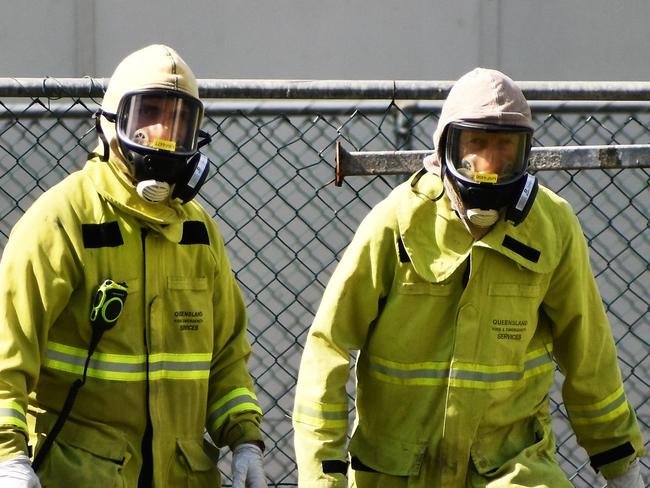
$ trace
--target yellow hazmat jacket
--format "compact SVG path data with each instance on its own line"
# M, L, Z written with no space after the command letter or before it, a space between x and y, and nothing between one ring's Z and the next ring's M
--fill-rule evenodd
M441 180L430 173L399 186L365 218L331 278L306 341L297 385L294 414L295 446L301 487L345 487L342 474L349 449L353 468L403 477L397 486L444 488L483 486L519 462L538 474L539 486L564 486L567 482L561 472L556 485L544 466L556 465L548 396L553 380L555 359L565 376L563 398L579 443L607 478L622 473L631 459L643 453L643 444L634 413L626 400L610 329L590 267L587 248L578 221L566 202L548 190L541 187L528 218L517 227L500 220L485 237L475 243L443 196ZM346 447L349 411L346 390L349 373L349 352L359 350L356 365L356 420L350 444Z
M95 159L38 198L13 229L0 265L0 460L26 452L28 393L35 391L35 406L42 410L36 421L37 434L50 432L72 382L81 376L91 334L88 311L98 285L107 278L126 282L129 291L126 306L116 326L104 334L90 362L87 381L79 393L70 417L38 473L43 486L90 486L95 487L136 486L142 461L141 443L149 415L152 427L154 487L216 487L220 485L215 450L204 444L204 428L219 447L259 439L261 415L246 366L251 349L246 338L246 314L242 297L232 274L223 242L215 224L197 203L166 206L145 203L115 166Z

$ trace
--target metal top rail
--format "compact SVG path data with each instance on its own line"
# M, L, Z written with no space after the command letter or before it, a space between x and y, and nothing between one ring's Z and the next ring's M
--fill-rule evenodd
M529 163L530 169L534 171L565 169L600 169L645 168L650 167L650 144L639 144L635 145L612 145L537 147L532 148ZM430 150L396 151L371 151L349 152L337 140L335 154L335 186L341 186L345 176L378 175L400 175L412 173L422 168L424 157L434 152Z
M275 115L279 113L290 115L316 115L339 114L357 111L370 114L385 113L394 102L390 100L250 100L243 99L227 100L203 99L205 114L209 116L239 113L250 115ZM48 100L45 104L38 96L36 101L24 101L20 103L11 103L1 102L0 120L18 117L25 119L47 116L74 118L88 118L90 113L94 112L102 100L93 100L94 104L86 103L70 105L69 101ZM533 115L540 113L588 113L605 112L609 114L637 114L650 112L650 101L549 101L529 101ZM439 113L443 104L442 100L420 101L397 102L401 111L413 114Z
M444 100L455 82L449 81L369 80L237 80L199 79L199 90L201 98L228 98L232 99L247 98L278 99L357 99L424 100ZM650 101L650 82L584 81L517 81L528 100L625 100ZM102 97L109 78L46 78L0 78L0 97Z

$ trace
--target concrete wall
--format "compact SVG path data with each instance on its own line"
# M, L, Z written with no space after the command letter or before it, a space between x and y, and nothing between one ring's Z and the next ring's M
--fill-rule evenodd
M451 80L478 65L500 68L516 80L650 80L650 3L646 0L194 0L184 2L165 0L0 0L2 15L0 19L0 76L23 77L74 77L88 75L108 78L116 65L127 53L155 41L175 46L200 78L352 79L380 79Z

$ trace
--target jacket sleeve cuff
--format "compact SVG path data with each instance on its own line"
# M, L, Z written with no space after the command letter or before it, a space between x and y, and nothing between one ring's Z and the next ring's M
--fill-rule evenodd
M225 443L232 449L236 446L243 443L254 443L264 450L264 444L262 440L262 436L258 424L252 420L241 420L230 429L225 439Z
M0 461L14 458L20 455L29 455L27 441L24 433L11 430L2 430L0 433Z
M637 457L635 454L634 456L619 460L603 466L599 468L599 470L605 479L610 479L618 477L624 475L628 470L631 464Z

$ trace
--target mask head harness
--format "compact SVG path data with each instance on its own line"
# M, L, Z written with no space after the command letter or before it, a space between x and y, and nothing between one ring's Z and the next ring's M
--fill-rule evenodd
M203 106L200 100L182 92L165 89L145 89L128 92L121 98L115 115L101 110L96 115L96 127L104 146L104 160L108 159L109 145L99 123L101 115L115 124L118 145L131 176L135 180L138 193L143 199L152 202L159 202L168 197L172 186L171 198L180 198L184 204L194 198L207 178L210 160L198 150L211 141L211 137L199 128L203 117Z
M444 174L452 179L467 210L468 218L476 220L477 225L484 223L491 225L498 217L498 212L505 208L505 218L516 225L522 222L529 212L537 193L538 185L536 178L527 172L532 139L532 129L520 126L511 126L474 122L452 122L446 127L444 155Z

